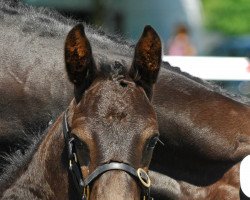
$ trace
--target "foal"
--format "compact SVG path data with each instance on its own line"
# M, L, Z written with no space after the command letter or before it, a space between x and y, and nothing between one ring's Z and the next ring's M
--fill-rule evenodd
M156 114L150 102L153 86L156 81L161 62L161 42L156 32L149 26L145 27L143 34L136 46L133 61L129 70L129 63L105 58L101 63L95 63L90 44L85 34L83 25L79 24L70 31L67 37L65 47L65 55L66 69L70 80L74 85L75 98L71 103L64 115L60 116L43 137L30 159L26 164L15 173L16 177L10 182L2 180L0 184L0 199L79 199L83 198L108 200L113 199L119 200L140 199L142 193L146 198L150 198L148 189L150 182L147 173L154 147L158 139L158 128ZM103 166L108 168L102 175ZM85 183L89 180L88 185L82 185L81 180ZM68 173L68 168L73 169L72 173ZM80 190L85 188L88 192Z

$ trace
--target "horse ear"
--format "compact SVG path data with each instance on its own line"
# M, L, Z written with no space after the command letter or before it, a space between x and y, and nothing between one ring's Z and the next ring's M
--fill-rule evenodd
M69 79L75 86L75 94L77 93L79 97L79 92L82 94L87 87L89 87L95 77L96 69L95 65L90 44L85 34L84 27L82 24L78 24L68 33L65 44L65 58L66 68Z
M161 41L158 35L154 29L150 26L145 26L144 30L135 48L135 50L133 62L129 73L131 77L135 80L136 83L143 87L148 96L151 98L152 88L153 84L156 82L159 71L161 64L162 56L162 52Z

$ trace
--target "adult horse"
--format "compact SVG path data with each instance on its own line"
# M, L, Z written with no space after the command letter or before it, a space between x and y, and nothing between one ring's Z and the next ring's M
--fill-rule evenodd
M151 169L159 173L154 173L157 186L157 192L161 191L160 197L175 199L240 199L239 172L239 165L241 160L250 153L250 125L249 121L250 113L250 108L245 99L236 98L202 81L183 73L177 72L169 69L162 80L162 70L155 88L155 95L153 101L156 105L161 139L165 144L165 146L158 145L154 152ZM167 98L156 97L162 89L168 93ZM165 87L156 87L163 85Z
M181 72L167 64L162 64L159 79L155 86L152 102L155 107L159 123L160 135L166 146L157 146L152 162L152 167L156 172L151 173L152 179L154 179L153 190L159 198L185 199L213 199L217 196L221 199L228 199L230 195L235 199L239 199L238 163L250 152L249 141L250 129L248 121L250 115L248 99L233 96L206 82ZM18 135L20 130L36 129L38 121L45 125L53 118L66 108L72 93L72 88L64 82L62 77L63 53L59 53L62 48L64 37L74 22L58 16L31 9L15 8L4 6L3 26L5 31L0 34L2 48L1 57L1 97L1 117L4 133ZM94 54L98 54L97 59L102 58L108 52L110 58L116 58L131 64L133 49L130 44L122 41L118 38L113 38L87 27L86 31L91 42ZM10 140L15 137L6 137Z
M147 173L153 150L159 135L156 114L150 102L153 86L156 81L161 61L161 42L156 32L149 26L145 27L144 31L135 48L135 53L132 66L127 66L125 62L121 63L109 57L100 62L96 62L95 56L92 52L90 44L85 34L83 25L79 24L70 31L67 37L65 47L65 59L67 72L70 80L74 85L74 99L63 116L59 117L37 145L37 150L33 150L33 154L15 174L11 173L12 178L11 182L7 176L0 184L0 197L2 199L82 199L100 199L104 200L115 199L119 200L140 199L142 193L143 198L150 199L149 187L150 183ZM66 166L69 166L69 175Z

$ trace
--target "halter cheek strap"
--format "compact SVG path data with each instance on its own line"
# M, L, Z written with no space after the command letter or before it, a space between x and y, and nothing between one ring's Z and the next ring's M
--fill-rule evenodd
M67 111L66 111L63 118L63 132L64 136L65 144L67 150L69 165L69 172L70 174L75 187L76 192L81 195L82 195L84 186L84 184L81 171L76 155L76 150L74 144L74 138L70 136L70 131L69 126L67 121L67 117L66 115Z
M63 118L63 132L66 146L68 155L69 165L69 170L77 192L82 198L82 200L88 200L89 198L89 185L96 179L101 175L108 171L115 170L121 170L126 172L132 176L137 180L141 187L143 192L143 200L153 200L153 199L150 195L150 190L151 182L149 177L147 173L141 168L136 169L129 165L124 163L115 162L107 163L109 164L104 164L96 168L89 176L84 179L83 178L81 171L80 166L77 159L76 153L76 149L74 145L74 138L70 136L71 132L67 121L67 111L66 111Z

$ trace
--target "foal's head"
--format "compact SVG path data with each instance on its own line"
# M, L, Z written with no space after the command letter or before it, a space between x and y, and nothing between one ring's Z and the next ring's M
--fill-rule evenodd
M156 81L160 66L161 60L161 42L156 32L149 26L145 27L144 31L139 41L136 46L133 61L128 67L126 63L116 61L102 62L96 62L91 49L91 45L86 36L82 25L78 25L71 30L66 39L65 52L66 67L70 81L74 84L75 90L75 102L69 107L68 120L72 135L75 136L77 157L79 161L83 178L87 177L99 166L113 162L124 163L136 169L141 168L147 172L152 155L153 150L158 138L158 126L155 112L150 102L153 86ZM141 193L141 184L140 180L125 171L119 170L111 170L97 176L90 184L90 199L113 199L117 200L122 199L140 199Z

